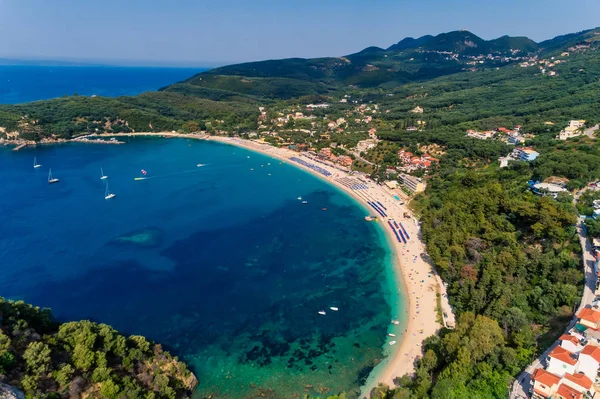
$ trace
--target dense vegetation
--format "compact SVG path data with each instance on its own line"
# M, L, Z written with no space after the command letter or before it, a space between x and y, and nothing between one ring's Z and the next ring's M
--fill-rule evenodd
M530 362L538 341L543 348L554 340L562 328L553 328L568 321L580 297L583 279L580 258L580 249L575 227L576 216L571 204L533 195L526 188L525 182L529 174L525 167L517 167L512 170L495 170L471 171L442 176L433 180L427 196L421 200L423 231L429 254L448 286L449 297L459 317L457 328L430 339L425 346L425 356L419 361L416 380L401 380L401 392L410 392L410 397L453 398L478 397L505 397L512 377Z
M600 145L595 137L581 137L560 143L554 138L570 119L585 119L589 128L600 121L600 51L597 30L564 36L537 44L525 38L506 37L486 42L465 31L405 40L387 49L371 48L343 58L297 59L240 64L208 71L154 93L116 99L75 97L0 107L0 127L19 131L22 137L37 139L53 134L67 138L83 133L132 131L206 131L244 134L258 130L259 107L266 107L265 120L271 121L313 103L330 102L331 108L311 111L311 119L287 119L284 125L264 125L278 134L263 136L275 146L287 141L320 149L335 144L333 154L344 154L374 128L380 140L376 147L361 154L355 166L382 178L401 163L396 153L403 147L418 155L439 148L440 165L427 172L428 189L416 202L422 217L423 234L431 260L448 285L449 298L458 315L457 328L428 339L414 377L399 377L397 389L376 388L373 398L505 398L510 381L561 332L579 299L583 277L575 228L576 213L569 194L551 198L534 196L527 188L527 179L561 178L573 192L600 178ZM162 353L141 348L137 337L118 339L128 350L116 352L122 346L106 344L109 327L85 322L56 325L28 321L40 337L19 342L22 334L2 325L12 349L0 353L0 363L9 381L30 393L45 390L62 395L72 386L61 382L60 370L71 371L69 376L84 382L81 390L118 388L122 394L152 389L156 395L164 395L156 369L140 369L140 363L161 361ZM507 169L497 169L496 159L509 153L512 147L500 141L465 138L466 129L485 130L517 126L534 135L527 140L541 155L535 162L513 164ZM583 194L577 205L582 214L592 215L591 201L600 198L597 194ZM377 103L379 110L371 122L364 123L358 107ZM511 48L532 56L524 67L508 56ZM47 367L30 366L27 359L39 357L39 353L49 353ZM167 380L177 396L183 393L182 379ZM600 222L591 220L587 223L590 234L600 236ZM489 53L495 57L473 67L473 57ZM341 130L327 128L328 122L347 117ZM94 354L81 364L82 348ZM542 73L541 61L551 69L554 74ZM562 53L577 44L584 44L567 55ZM424 113L410 112L420 106ZM36 344L26 357L29 344ZM83 337L74 341L65 336Z
M21 301L15 302L0 298L0 381L19 388L30 398L69 398L88 397L114 399L129 398L168 398L172 399L188 397L197 382L193 374L187 370L186 366L156 344L150 342L141 336L124 337L109 326L86 321L59 323L54 320L49 310L36 308Z

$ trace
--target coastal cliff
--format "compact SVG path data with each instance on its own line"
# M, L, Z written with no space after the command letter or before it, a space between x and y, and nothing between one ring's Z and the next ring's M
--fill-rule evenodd
M93 397L116 398L167 398L171 399L188 398L197 384L197 379L182 362L162 349L160 345L151 342L140 336L125 337L108 325L85 321L61 323L55 321L49 309L41 309L20 301L16 302L0 298L0 385L11 390L13 397L22 397L16 387L24 392L28 397L43 398L89 398Z

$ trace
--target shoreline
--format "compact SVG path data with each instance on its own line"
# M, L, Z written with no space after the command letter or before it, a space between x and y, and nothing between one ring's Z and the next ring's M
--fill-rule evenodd
M422 355L422 344L425 338L437 333L442 326L438 323L437 304L437 293L444 294L446 290L431 265L424 261L420 255L425 251L425 246L420 239L420 227L409 209L393 198L393 194L389 192L383 187L371 182L367 183L368 188L364 190L354 190L341 183L340 179L359 180L344 171L318 162L318 166L330 172L331 176L326 176L289 158L296 157L317 164L311 159L291 150L272 146L268 144L244 139L193 133L187 134L172 132L150 133L141 132L137 133L101 134L92 137L125 137L144 136L169 138L174 137L210 141L244 148L280 160L305 171L347 194L369 214L374 214L374 210L367 204L367 200L379 201L385 205L388 216L403 224L411 238L406 244L399 243L384 219L380 220L378 228L385 236L392 260L392 274L394 282L392 304L392 311L396 310L398 314L392 319L400 319L401 325L397 326L390 323L387 331L396 334L395 338L387 337L382 349L385 358L373 368L365 385L360 387L361 397L368 397L368 393L381 382L393 388L395 378L407 374L414 374L414 361ZM403 309L394 309L394 305L400 301L404 303ZM398 343L392 347L387 344L393 339ZM406 211L411 218L403 218Z
M388 338L383 350L388 356L374 368L368 378L366 385L361 387L361 397L365 396L380 383L384 383L393 389L395 377L414 373L414 361L422 355L422 344L425 338L437 333L442 326L437 321L437 294L445 291L430 265L423 260L419 254L425 252L425 246L420 240L420 229L410 210L396 200L383 188L373 183L369 183L368 193L386 206L388 215L404 225L411 238L407 244L400 244L386 224L377 226L385 235L393 260L393 272L395 283L394 301L398 302L398 295L405 304L404 309L397 309L404 315L399 332L392 323L388 331L396 333L397 346L386 345L392 338ZM323 168L330 171L332 175L328 177L290 159L292 157L303 157L299 153L244 139L215 136L210 136L206 140L241 147L284 161L309 173L341 190L352 198L371 214L374 212L369 207L364 196L335 180L341 178L350 177L347 173L327 165L317 164ZM403 217L405 211L411 215L410 220Z

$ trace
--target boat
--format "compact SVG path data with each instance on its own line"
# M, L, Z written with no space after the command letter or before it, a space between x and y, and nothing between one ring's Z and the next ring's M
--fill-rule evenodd
M57 178L53 178L51 171L51 168L49 171L48 179L48 183L51 184L59 182L59 179Z
M109 177L105 175L104 176L103 170L101 167L101 175L100 179L103 180L107 179Z
M373 220L374 219L370 216L366 216L365 219L365 220L369 222Z
M397 336L396 335L392 333L388 333L388 336L393 337Z
M395 325L399 325L400 323L400 322L396 320L392 320L391 323Z
M322 315L326 315L326 312L323 310L319 311L318 310L318 314Z
M340 309L337 307L331 307L329 308L333 311L337 311Z
M396 341L390 341L389 343L390 347L391 345L395 345L396 343Z
M322 208L322 211L327 211L327 208Z
M302 199L302 197L298 197L297 199L301 201Z
M302 204L306 204L309 202L307 201L302 201Z
M253 169L255 168L250 168L251 171L255 170Z
M108 182L106 185L105 195L105 199L107 199L107 200L115 197L116 195L114 193L110 193L108 185Z
M143 177L135 177L134 180L137 181L141 180L145 180L145 178Z
M248 160L250 157L251 156L247 156Z
M196 165L198 166L196 167L201 167L206 166L206 164L202 164L200 163Z
M35 156L34 158L34 160L33 167L35 168L39 168L43 165L40 164L37 164L37 160Z

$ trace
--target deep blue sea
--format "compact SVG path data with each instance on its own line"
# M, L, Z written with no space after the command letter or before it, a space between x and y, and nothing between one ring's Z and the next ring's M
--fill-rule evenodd
M381 358L392 310L389 263L391 258L383 235L376 225L364 222L365 210L343 193L291 165L232 146L201 141L150 138L129 140L125 145L74 144L43 146L14 152L0 146L0 295L51 308L60 320L87 319L107 323L128 334L141 334L159 342L186 361L199 378L198 397L231 398L289 398L295 395L356 391L373 367ZM99 179L102 167L115 198L105 200L105 182ZM47 184L48 168L60 182L52 185ZM146 169L146 180L134 181ZM34 156L43 167L33 169Z
M24 65L0 65L0 103L20 103L55 98L76 93L80 95L93 95L113 97L125 95L135 95L143 92L156 90L163 87L188 78L207 69L199 68L131 67L99 66L46 66Z

